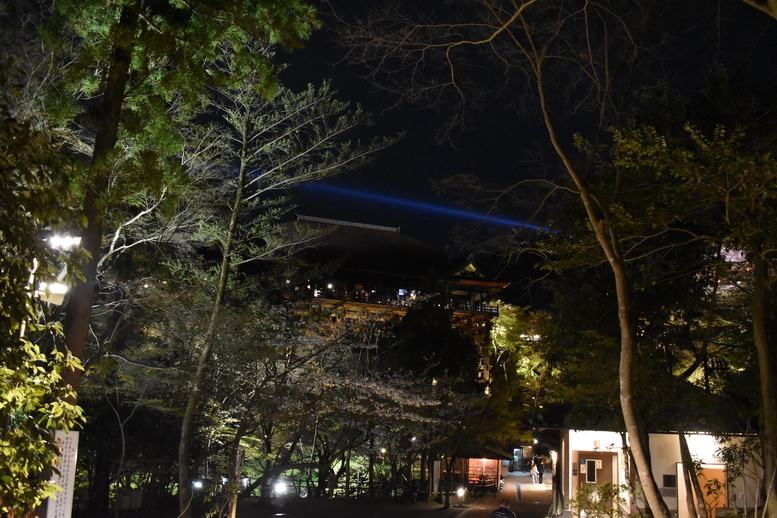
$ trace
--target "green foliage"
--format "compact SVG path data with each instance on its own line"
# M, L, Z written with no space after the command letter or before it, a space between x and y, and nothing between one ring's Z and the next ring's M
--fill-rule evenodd
M548 367L543 358L544 349L542 332L547 330L549 320L548 315L538 312L532 312L526 307L512 306L508 304L502 304L499 308L499 314L492 325L491 338L495 355L494 364L501 366L507 371L506 365L511 364L515 369L516 373L524 379L533 379L538 383ZM547 373L548 377L553 374Z
M629 490L628 486L622 485L615 485L609 482L601 485L585 484L579 485L577 495L569 500L569 506L578 513L587 517L596 518L641 518L646 515L639 513L630 513L625 510L626 499L620 495Z
M753 285L751 267L753 261L773 261L777 244L773 230L777 215L777 161L774 156L773 136L764 135L761 127L740 125L730 128L714 124L704 131L687 122L682 128L672 127L659 129L643 126L617 133L615 153L617 163L629 174L652 174L658 182L669 184L675 191L687 193L677 205L676 219L690 236L718 248L717 258L710 253L699 269L698 282L707 283L707 291L696 295L701 307L706 308L705 327L698 327L697 338L703 331L709 344L705 352L721 367L710 386L718 391L727 388L729 397L742 397L746 391L731 391L742 382L737 380L737 371L752 370L755 360L750 331L752 322L747 291L742 292L739 287ZM688 313L684 320L689 321L692 314ZM699 314L696 318L697 325L702 318ZM646 157L656 157L645 162Z
M234 472L235 447L246 451L244 471L260 483L277 476L285 467L299 461L300 452L288 445L320 437L330 419L340 424L343 417L363 412L368 405L389 405L394 395L377 389L370 396L349 394L336 401L345 389L333 381L356 375L345 367L351 341L320 326L330 318L286 306L266 304L269 269L273 260L288 255L305 240L278 222L289 202L278 194L289 187L338 173L360 164L387 141L363 144L350 140L357 128L370 123L366 113L336 98L336 92L327 84L297 92L281 89L269 100L249 86L226 88L214 93L210 125L185 125L181 158L187 178L177 186L179 197L167 190L157 194L149 190L135 192L131 205L113 209L108 216L112 247L103 266L103 286L115 287L120 311L106 312L91 323L110 355L95 365L83 387L91 411L101 424L87 427L82 440L91 470L108 462L111 491L117 494L137 484L144 488L164 486L175 463L169 435L146 445L142 428L156 432L160 420L178 429L188 380L184 375L200 354L223 266L218 266L225 256L229 258L228 277L213 339L213 353L193 440L191 462L195 468L206 458L213 475L213 491L222 491L221 477ZM321 425L318 435L308 436L318 418Z
M0 472L0 501L5 509L13 509L19 514L34 509L46 498L55 495L57 488L44 479L59 453L53 442L53 431L57 429L69 429L81 420L81 410L66 399L72 396L72 391L61 386L61 372L63 368L80 368L78 362L58 352L43 354L37 345L23 338L19 340L12 354L7 349L1 354L0 381L2 385L0 411L3 427L0 443L0 457L2 461Z
M719 459L726 464L726 475L728 480L731 481L743 476L749 476L757 480L762 477L762 473L748 473L748 467L753 463L759 464L761 460L761 442L758 436L751 435L742 437L741 440L730 440L730 438L721 438L722 445L715 455ZM756 470L760 470L757 466Z
M521 408L530 422L539 414L547 401L547 393L560 373L552 367L548 360L548 335L551 330L549 315L523 307L502 304L499 308L499 315L493 322L491 333L491 397L500 395L507 398L513 405Z
M685 112L652 114L649 110L613 132L611 145L595 146L578 137L577 148L589 158L588 183L606 227L618 238L619 251L627 265L639 359L634 372L638 380L635 396L646 422L655 427L671 427L687 421L688 426L747 430L753 423L756 412L754 373L756 362L746 290L739 289L752 283L752 275L745 261L759 258L771 261L775 235L769 230L777 219L777 164L773 158L773 139L743 117L729 128L702 118L698 125L685 123ZM562 280L550 280L554 289L558 344L552 349L565 352L566 357L558 356L563 380L576 390L560 392L566 400L582 400L616 407L617 386L598 392L601 397L576 398L588 388L605 387L604 379L615 380L616 359L606 352L618 335L613 316L616 312L612 282L601 275L603 259L579 210L572 204L562 203L554 221L560 231L548 237L540 247L549 259L544 266L564 275ZM704 417L704 408L715 405L723 419ZM733 251L744 251L738 259Z
M78 191L88 199L94 190L101 219L111 217L114 209L137 208L138 198L168 196L185 182L185 172L180 160L185 137L180 128L200 114L211 98L213 90L250 82L250 88L265 98L272 98L278 90L273 54L267 51L274 46L298 47L319 24L314 8L303 1L198 0L191 2L128 1L124 0L75 2L66 0L52 4L39 28L44 40L60 62L69 64L56 70L54 87L47 90L47 110L53 126L70 128L73 152L86 154L84 162L91 165L80 168L74 178ZM97 261L98 250L89 250Z
M208 87L224 87L251 74L260 76L255 87L266 94L271 94L275 88L274 68L269 56L255 54L255 44L280 45L290 48L298 47L319 24L314 7L298 0L253 1L249 0L174 2L163 2L114 0L109 2L64 0L56 3L54 16L44 28L47 41L58 50L67 50L68 40L63 38L62 27L68 28L81 44L74 66L70 68L66 83L71 94L93 95L101 84L94 82L103 74L93 72L109 60L116 47L128 49L131 54L132 104L135 110L160 103L169 103L177 98L186 107L202 106L205 100L202 96ZM231 62L236 74L224 74L217 64L226 58ZM230 56L224 56L224 49L230 49ZM128 41L119 40L123 35Z
M56 253L43 245L44 234L68 216L67 179L68 161L46 135L9 116L4 106L0 106L0 204L0 351L0 506L7 512L21 515L34 509L57 489L45 479L58 452L53 440L54 429L69 429L81 421L81 409L72 403L72 390L61 383L62 369L78 369L80 364L66 353L50 347L61 339L61 327L45 321L46 307L33 296L37 283L56 275ZM5 83L3 74L0 83Z
M774 249L775 241L771 223L777 218L777 161L770 147L753 147L753 137L744 131L718 126L708 134L687 123L683 134L677 135L669 144L665 137L658 138L655 130L649 128L627 135L621 135L617 148L622 164L633 169L640 163L645 153L662 158L639 167L652 167L659 178L665 176L680 181L685 188L693 190L699 202L687 208L704 207L703 215L711 218L709 236L725 240L726 246L736 250L743 249L753 253Z

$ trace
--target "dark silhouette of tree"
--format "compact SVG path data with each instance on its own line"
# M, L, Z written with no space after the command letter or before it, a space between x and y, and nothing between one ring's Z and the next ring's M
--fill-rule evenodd
M414 303L398 323L393 326L393 333L381 343L378 363L393 370L405 370L431 378L451 377L463 380L475 380L477 371L477 352L472 339L453 327L452 310L445 308L440 302L442 298L433 296L428 299Z

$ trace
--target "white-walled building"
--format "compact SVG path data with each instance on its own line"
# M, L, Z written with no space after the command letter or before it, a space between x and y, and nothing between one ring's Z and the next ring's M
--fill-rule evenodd
M581 484L593 484L598 487L608 482L618 486L627 484L627 467L622 434L615 432L566 430L562 432L561 448L557 460L567 507L570 498L575 497ZM722 444L712 435L696 433L685 433L691 457L701 465L700 482L709 509L753 507L764 503L756 501L758 482L757 468L752 461L743 471L743 475L735 478L728 476L728 467L717 454ZM686 504L686 487L682 467L679 437L677 433L650 433L649 442L653 474L665 501L673 514L679 518L689 518ZM726 439L727 444L743 443L745 436L731 436ZM628 492L623 492L622 497L631 504ZM637 507L644 508L644 502L636 502Z

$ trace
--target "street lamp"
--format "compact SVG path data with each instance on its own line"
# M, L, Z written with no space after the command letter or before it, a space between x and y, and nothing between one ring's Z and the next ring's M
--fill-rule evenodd
M68 286L59 282L45 283L47 282L39 282L35 295L41 300L56 305L60 305L64 302L64 297L68 290Z
M65 235L58 235L54 234L54 235L49 236L46 240L51 248L59 250L66 250L78 247L81 241L81 237L77 237Z
M281 496L285 495L288 491L288 488L286 482L282 480L279 480L275 482L274 487L274 492L276 496Z
M466 494L466 489L463 487L459 487L456 492L456 494L458 498L458 504L456 504L460 507L463 507Z
M63 268L57 276L56 281L50 282L40 282L34 295L41 300L56 305L61 305L68 290L68 286L62 282L67 270ZM77 237L66 235L62 235L52 234L45 240L52 249L64 251L76 248L80 245L81 237ZM32 274L37 268L37 261L35 261Z

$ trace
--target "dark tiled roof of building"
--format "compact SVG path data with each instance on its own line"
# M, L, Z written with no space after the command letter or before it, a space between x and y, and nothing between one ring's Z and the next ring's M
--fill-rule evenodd
M346 271L388 275L409 276L424 278L433 275L446 276L451 268L444 254L420 241L402 234L398 227L388 227L304 216L298 216L298 223L324 233L312 242L313 246L303 254L312 262L318 264L341 261L339 271Z

